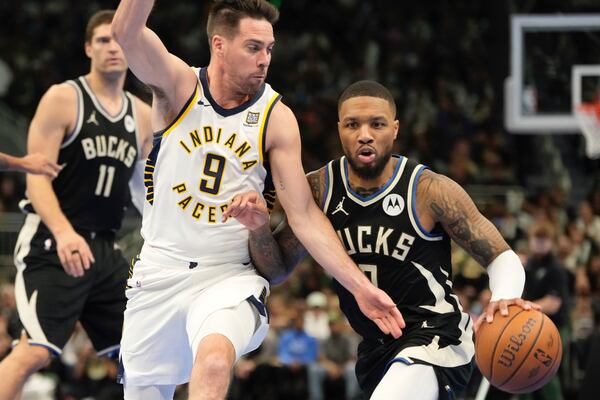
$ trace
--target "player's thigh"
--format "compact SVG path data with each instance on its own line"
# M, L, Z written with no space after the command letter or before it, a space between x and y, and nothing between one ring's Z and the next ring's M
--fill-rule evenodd
M189 281L186 276L164 268L139 261L135 265L126 294L128 299L124 316L123 333L121 341L121 357L124 371L123 382L138 386L161 385L174 385L187 382L191 372L192 362L192 355L186 330L186 308L189 301Z
M433 367L429 365L415 364L407 365L401 362L394 362L387 371L384 376L375 389L370 399L373 400L387 400L391 399L400 400L410 400L414 399L427 400L437 400L439 391L437 378Z
M71 335L75 324L79 318L84 307L86 298L92 283L92 276L85 275L79 278L68 276L64 271L57 256L51 236L45 239L43 233L35 236L27 255L19 259L17 273L15 280L15 295L20 319L30 338L30 342L46 346L54 352L59 353Z
M135 386L125 383L124 386L124 400L172 400L173 398L176 387L175 385L165 385L143 386Z
M247 301L243 301L236 306L217 310L207 316L201 324L196 332L188 332L191 339L191 346L194 352L194 358L195 360L199 347L207 336L215 334L224 336L230 342L234 349L235 353L235 359L238 360L247 350L257 330L261 324L257 309ZM189 313L189 318L193 318L194 313L191 309Z

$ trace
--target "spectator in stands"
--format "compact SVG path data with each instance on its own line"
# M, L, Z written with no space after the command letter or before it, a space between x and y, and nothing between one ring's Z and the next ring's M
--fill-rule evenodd
M570 332L569 319L569 310L570 302L569 298L567 273L565 267L559 262L554 253L555 243L555 231L553 225L548 220L540 220L535 222L530 232L529 239L530 255L525 265L526 279L523 298L533 301L541 306L541 311L550 317L559 330L564 348L568 348ZM558 374L545 386L538 391L544 400L551 400L562 399L561 386ZM568 365L567 352L563 357L563 365Z
M354 370L356 359L355 355L356 351L348 335L350 334L347 321L339 314L330 320L330 334L328 338L321 342L318 361L309 365L308 370L308 379L310 400L353 400L359 395L360 391Z

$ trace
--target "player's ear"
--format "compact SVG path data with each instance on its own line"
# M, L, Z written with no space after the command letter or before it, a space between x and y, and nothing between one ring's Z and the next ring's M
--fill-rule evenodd
M394 139L396 139L399 131L400 125L399 120L395 120L394 123Z
M224 38L222 36L218 35L215 34L212 38L211 43L211 48L213 53L218 56L222 56L224 52L225 42Z
M84 44L84 49L85 53L88 58L91 58L92 55L91 42L87 41Z

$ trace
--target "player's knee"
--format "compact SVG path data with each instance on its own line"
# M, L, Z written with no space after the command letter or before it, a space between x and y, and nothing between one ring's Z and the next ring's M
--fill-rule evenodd
M19 371L23 376L29 376L45 366L50 362L51 356L50 352L47 348L39 346L33 346L26 343L19 343L13 350L10 355Z
M204 371L206 377L211 381L218 382L229 378L233 364L233 361L229 355L224 352L216 351L207 353L201 362L201 367Z

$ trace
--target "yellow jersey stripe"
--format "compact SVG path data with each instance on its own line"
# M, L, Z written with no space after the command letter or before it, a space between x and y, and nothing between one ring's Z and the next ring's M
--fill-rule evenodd
M171 125L166 128L162 136L165 137L182 121L189 112L196 102L199 94L199 90L198 85L196 85L194 93L192 97L188 99L188 103L184 107L183 112L180 112L180 114L171 124Z
M276 103L281 97L280 93L275 92L272 98L268 102L263 115L260 127L258 145L259 143L259 153L260 161L264 166L264 153L266 145L264 141L265 137L265 132L270 114Z

